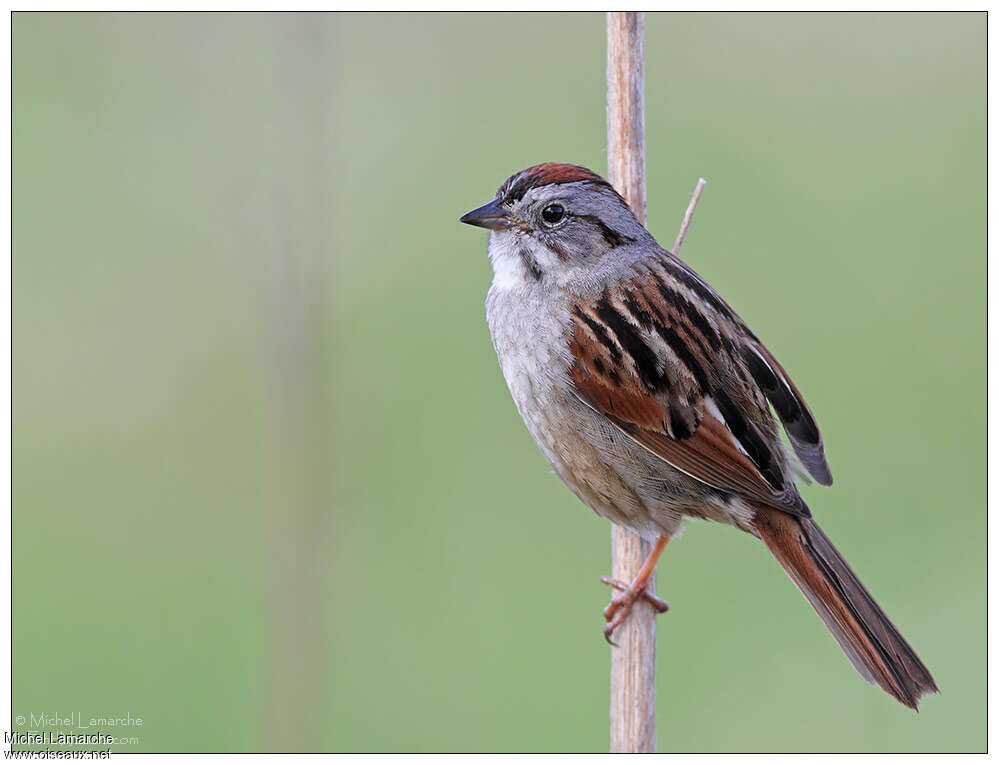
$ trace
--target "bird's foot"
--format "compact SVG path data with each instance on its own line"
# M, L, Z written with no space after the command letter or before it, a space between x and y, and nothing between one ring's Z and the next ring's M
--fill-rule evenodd
M615 596L603 612L606 624L603 630L606 641L612 645L617 645L612 639L613 634L625 621L631 612L634 605L640 598L646 600L657 613L665 613L669 608L668 603L647 591L647 581L636 581L629 585L621 581L604 576L600 580L617 590L621 590L621 595Z

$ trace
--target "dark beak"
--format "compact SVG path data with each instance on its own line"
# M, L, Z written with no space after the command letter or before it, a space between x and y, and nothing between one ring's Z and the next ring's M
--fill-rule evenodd
M508 227L509 221L507 213L500 205L500 201L498 197L489 203L467 213L460 218L460 222L489 229L502 229Z

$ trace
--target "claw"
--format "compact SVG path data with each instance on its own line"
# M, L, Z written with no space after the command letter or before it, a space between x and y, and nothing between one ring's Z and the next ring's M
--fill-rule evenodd
M614 631L624 623L636 602L641 598L650 604L657 613L663 613L669 610L668 604L647 590L648 583L654 572L655 564L668 540L667 536L661 536L633 582L629 585L619 580L604 576L600 580L615 589L621 591L621 595L614 597L602 613L607 623L603 629L604 637L610 645L617 646L612 637Z
M603 633L607 643L614 647L619 647L619 644L612 640L612 635L616 627L609 623L603 628Z
M669 610L669 606L666 601L649 592L644 587L638 595L647 602L655 609L657 613L664 613ZM619 580L606 576L602 576L600 581L615 589L627 593L629 585ZM616 598L604 610L605 619L610 619L620 605L619 603L612 611L610 607L616 604ZM610 609L610 615L607 614Z
M608 577L601 577L601 581L622 592L620 596L614 597L602 613L607 623L603 629L604 637L610 645L617 647L617 643L612 640L612 636L616 629L622 625L630 614L634 605L639 599L643 599L651 605L657 613L664 613L670 608L666 602L646 590L646 585L642 584L637 587L629 586L622 582Z

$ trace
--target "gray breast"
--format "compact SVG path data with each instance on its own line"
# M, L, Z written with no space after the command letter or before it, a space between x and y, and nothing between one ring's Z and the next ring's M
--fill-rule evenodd
M552 298L521 289L511 290L492 287L486 301L487 319L501 368L519 413L542 453L565 484L594 511L649 538L676 532L686 514L740 525L731 513L742 514L743 508L733 508L724 496L677 470L636 443L602 415L581 402L570 388L570 354L566 332L569 325L568 306L561 306Z

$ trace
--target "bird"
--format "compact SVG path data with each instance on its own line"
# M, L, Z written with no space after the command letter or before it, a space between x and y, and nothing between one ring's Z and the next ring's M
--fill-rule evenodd
M652 553L630 585L605 579L619 591L604 611L604 635L610 641L639 599L646 599L661 613L669 606L648 591L647 583L666 544L691 517L729 524L761 540L811 604L860 675L915 711L923 695L939 692L932 675L815 521L796 484L810 477L826 487L833 482L816 418L784 368L727 302L688 265L658 244L609 182L584 166L549 161L510 175L491 201L461 216L460 222L488 229L493 279L486 298L486 318L501 370L519 413L544 456L567 487L594 512L654 543Z

